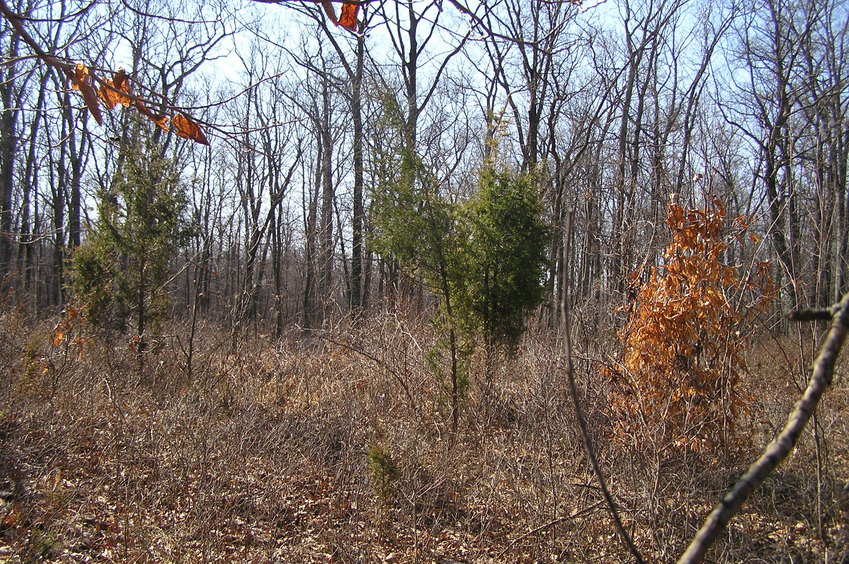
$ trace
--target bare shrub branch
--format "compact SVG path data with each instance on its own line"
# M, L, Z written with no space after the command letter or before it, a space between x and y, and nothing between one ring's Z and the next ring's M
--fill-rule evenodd
M621 520L616 503L607 486L606 481L599 465L588 429L587 421L580 402L575 379L572 355L571 332L568 300L564 300L563 308L565 329L564 334L566 352L567 372L569 384L569 393L574 406L581 435L588 458L620 537L637 563L643 564L644 560L624 526ZM566 237L564 257L569 257L569 253L572 235L573 210L568 210L567 215ZM568 273L568 268L563 270Z

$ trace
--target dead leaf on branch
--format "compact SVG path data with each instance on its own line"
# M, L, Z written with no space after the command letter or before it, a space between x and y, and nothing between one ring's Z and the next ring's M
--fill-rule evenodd
M335 10L330 0L325 0L321 2L321 3L324 10L329 19L336 25L338 25L338 21L335 14Z
M152 121L162 129L167 132L169 131L167 125L168 117L160 114L156 114L146 107L144 103L136 99L134 105L137 111Z
M209 145L208 141L199 126L191 120L178 112L172 120L172 125L174 126L176 134L181 137L192 140L203 145Z
M335 11L333 4L330 0L322 0L321 4L328 18L334 25L342 27L352 32L356 33L358 28L357 14L359 9L359 3L344 3L342 7L341 13L339 18L336 17Z
M128 108L133 107L142 115L148 118L164 131L169 132L168 121L168 116L151 111L142 100L136 97L133 92L128 75L122 68L117 71L111 80L104 80L96 79L85 65L77 63L72 70L68 68L64 69L70 80L72 89L78 91L82 94L88 110L94 117L98 124L102 125L103 121L100 107L102 103L110 111L119 105ZM174 132L179 136L204 145L210 145L202 130L195 122L186 116L178 113L171 120L174 126ZM102 85L96 91L93 84L95 80Z
M91 76L89 70L85 65L78 63L75 66L73 71L67 71L71 82L72 89L79 91L82 95L88 109L99 125L103 124L102 115L99 105L99 99L97 93L91 83Z
M620 418L618 435L629 438L628 427L636 420L653 425L665 434L662 438L679 447L703 451L734 439L727 413L746 409L747 398L734 393L733 384L747 368L742 353L750 341L747 337L754 329L753 316L769 304L775 293L767 270L755 275L741 273L737 267L724 261L730 242L745 243L746 238L726 231L725 208L721 201L714 199L706 209L686 209L672 203L666 211L671 240L664 252L664 264L652 268L649 280L639 287L636 275L632 280L636 295L627 309L632 317L620 334L625 351L621 366L632 379L615 392L613 404L615 414ZM738 221L744 232L750 223ZM635 393L641 398L638 404L631 400ZM744 307L729 296L738 296Z
M359 4L346 4L343 5L340 17L338 23L340 26L352 32L356 32L358 28L357 14L359 9Z
M98 92L101 99L109 111L118 105L125 107L130 107L133 103L130 97L131 94L128 77L124 69L119 69L112 79L104 81Z

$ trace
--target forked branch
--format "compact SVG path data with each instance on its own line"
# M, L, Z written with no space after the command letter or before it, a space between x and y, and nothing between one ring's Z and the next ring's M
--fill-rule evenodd
M790 453L816 408L820 399L832 381L835 365L849 329L849 292L833 309L831 328L815 362L807 388L791 412L783 429L767 447L759 458L736 483L707 518L687 549L679 560L679 564L691 564L701 562L709 548L731 519L750 495L765 479ZM798 316L797 319L808 319L817 317Z

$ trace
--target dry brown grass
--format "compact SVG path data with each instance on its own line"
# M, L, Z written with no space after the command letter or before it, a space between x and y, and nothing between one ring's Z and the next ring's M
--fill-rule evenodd
M321 335L290 334L278 344L263 336L244 340L233 350L227 332L205 326L189 379L178 326L140 366L126 343L89 339L81 359L75 346L53 346L52 325L28 326L23 318L9 312L0 321L0 464L0 560L15 562L210 562L626 562L584 456L566 389L563 354L556 342L542 335L527 337L516 359L502 362L488 375L482 358L474 358L458 435L451 436L447 398L427 359L436 339L424 320L390 314L376 315L358 327L341 326ZM646 448L626 448L611 438L607 410L608 386L597 377L603 344L582 339L576 358L583 401L604 468L636 542L649 561L672 561L723 490L785 418L802 378L798 341L786 338L763 341L749 362L757 371L742 390L755 400L740 422L742 445L728 456L671 456ZM847 461L849 390L844 366L818 417L819 459L811 433L738 517L710 558L722 562L844 561L847 556Z

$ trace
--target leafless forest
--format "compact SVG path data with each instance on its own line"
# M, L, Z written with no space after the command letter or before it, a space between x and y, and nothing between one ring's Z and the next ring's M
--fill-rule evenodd
M680 558L713 508L783 427L810 380L827 389L786 459L757 486L705 554L708 562L849 562L849 361L818 364L826 376L812 379L812 365L835 317L835 340L846 335L849 285L849 6L844 0L609 0L596 4L550 0L400 0L330 1L0 0L0 562L672 562Z

